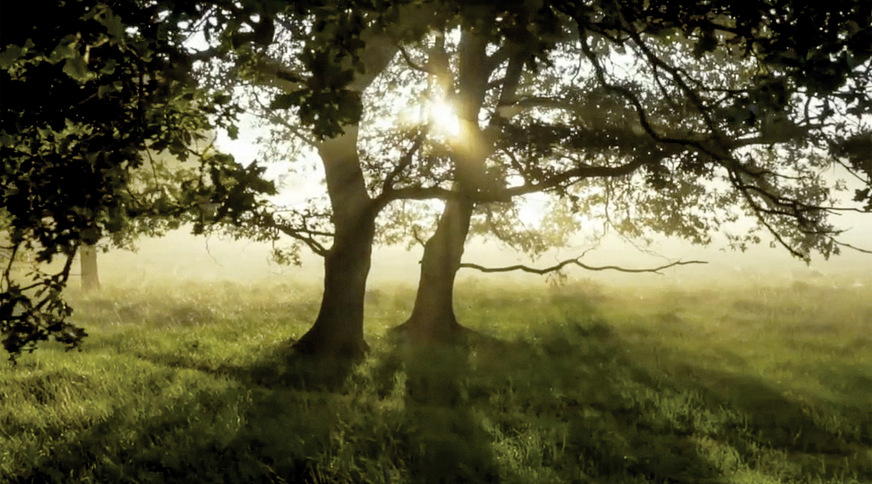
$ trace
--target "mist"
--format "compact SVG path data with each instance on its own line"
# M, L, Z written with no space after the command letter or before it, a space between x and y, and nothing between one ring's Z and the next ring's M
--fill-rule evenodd
M660 238L647 246L631 243L616 236L607 236L583 257L583 263L593 266L614 265L630 269L656 267L671 261L701 261L705 264L672 267L655 274L621 272L612 270L590 271L575 267L565 268L566 281L590 280L601 284L640 286L654 285L787 284L796 281L853 286L867 284L872 274L872 256L848 249L826 261L818 255L808 264L791 256L783 248L759 244L744 252L728 249L724 241L715 240L710 246L698 246L679 240ZM194 236L183 228L169 233L165 237L140 239L134 251L115 249L99 254L100 277L104 284L142 285L164 283L170 280L200 282L232 282L249 284L265 281L321 285L323 278L323 259L303 249L300 266L279 264L271 259L271 244L235 239L222 235ZM462 261L490 267L499 267L521 264L536 268L543 268L580 255L592 247L581 242L559 249L553 249L534 260L498 243L473 239L467 244ZM368 287L416 286L418 280L422 247L389 246L375 246ZM458 273L459 280L474 279L499 284L550 285L558 282L552 277L520 272L486 273L466 268ZM857 217L857 224L842 240L860 248L872 242L872 228L860 224L863 218Z

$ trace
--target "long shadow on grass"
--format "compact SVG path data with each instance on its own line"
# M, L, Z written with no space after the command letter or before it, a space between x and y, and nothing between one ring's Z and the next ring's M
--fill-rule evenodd
M538 332L532 340L481 345L470 358L473 369L468 376L468 391L471 405L484 415L484 425L492 436L503 470L508 468L523 481L610 482L636 482L652 479L656 482L718 482L720 474L698 453L687 429L674 428L669 422L653 422L643 398L657 392L655 381L637 369L627 355L630 350L609 326L594 321L581 324L572 323Z
M124 382L136 398L121 400L127 403L97 401L105 413L84 417L77 421L48 419L37 428L26 429L4 428L10 437L30 434L44 443L47 450L11 475L0 476L0 481L14 483L117 482L266 482L268 474L257 460L252 458L246 450L226 445L234 436L237 419L233 412L240 404L238 388L233 387L193 385L180 393L178 389L193 382L168 369L142 371L135 381ZM50 384L55 377L48 373L37 380L23 383L36 389ZM64 392L58 387L51 390L51 399L64 399ZM66 381L76 381L76 374L65 370L62 374ZM84 380L82 376L79 381L100 388L101 382ZM44 405L54 404L43 395L36 398ZM79 403L86 406L92 403L87 400Z
M34 433L47 441L48 454L21 468L13 475L0 475L0 481L18 483L65 482L87 480L109 482L330 482L331 478L318 468L331 448L335 448L337 431L361 414L343 388L354 361L300 359L287 345L263 351L263 357L249 366L217 365L175 355L141 353L135 356L151 365L134 364L140 372L123 372L136 380L118 382L138 397L129 400L97 402L106 410L99 417L75 422L48 421L36 430L7 425L2 429L11 436ZM30 389L34 404L49 410L63 394L63 386L93 384L102 385L70 370L22 380L20 384ZM350 477L352 483L365 474L350 474L336 478ZM180 371L194 369L202 374Z
M587 307L587 316L569 317L561 324L547 322L518 341L479 340L469 346L424 348L396 345L374 352L367 367L346 362L301 360L285 345L261 350L261 358L247 365L215 364L192 357L138 354L158 367L145 382L162 406L144 422L131 417L138 409L113 408L110 416L79 431L11 480L22 482L61 481L90 473L104 481L179 482L183 481L300 482L729 482L737 472L749 469L772 480L810 482L817 479L870 481L870 467L860 452L870 446L868 415L866 429L858 436L842 436L838 427L826 428L808 415L808 408L761 377L713 369L675 348L653 348L627 328L616 329L595 317L595 308ZM196 387L182 394L166 394L161 386L183 377L177 369L194 369L231 384ZM63 435L65 428L47 430L47 435ZM658 351L670 356L661 360L649 358Z
M727 423L716 438L733 448L745 463L760 462L761 450L770 450L785 456L786 465L776 469L760 469L765 472L787 481L812 481L818 478L846 482L855 479L859 482L872 482L872 461L867 449L872 448L872 422L866 408L833 408L825 403L813 402L824 409L830 419L835 419L830 426L825 426L824 419L814 420L811 407L789 397L783 390L762 379L748 374L738 374L696 367L689 370L693 379L669 382L677 391L697 392L708 409L731 409L739 417Z
M470 347L465 344L412 344L395 341L391 350L380 358L373 371L373 383L380 398L389 399L391 393L402 393L402 413L396 420L406 429L402 434L404 455L400 456L405 477L410 482L433 483L500 482L500 470L494 458L491 440L470 405L466 384L472 369L470 365Z
M257 358L252 362L245 364L223 363L201 359L194 353L158 353L140 352L135 356L152 363L178 369L190 369L203 372L219 377L227 377L248 385L254 385L270 389L279 388L306 391L335 391L343 386L347 378L359 362L352 358L318 357L297 353L288 342L271 347L259 349Z
M590 317L587 321L540 330L529 340L479 347L472 355L467 387L470 403L488 418L486 424L502 456L513 456L522 475L580 482L727 482L742 469L777 480L808 482L818 479L869 479L869 463L862 450L869 447L868 431L859 438L847 438L837 429L826 429L809 417L803 405L761 378L702 368L702 362L675 349L659 348L673 357L669 367L658 367L640 355L651 354L653 348L626 340L606 324ZM511 460L501 459L502 468Z

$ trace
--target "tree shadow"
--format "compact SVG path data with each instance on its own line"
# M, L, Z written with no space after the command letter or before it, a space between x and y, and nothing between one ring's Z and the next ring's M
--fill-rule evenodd
M512 440L522 449L524 439L548 439L545 453L515 452L528 460L519 467L546 467L567 479L585 482L636 482L644 479L659 482L729 482L737 472L747 471L783 480L800 481L872 478L872 463L866 450L872 443L870 422L867 414L863 430L851 437L810 417L806 404L760 377L705 368L699 357L674 348L653 348L642 339L628 339L592 314L574 322L541 330L531 339L477 347L472 355L468 387L471 405L492 420L497 435L520 436ZM648 358L638 357L657 351L672 352L674 362L653 366ZM863 418L859 408L854 416ZM527 415L526 422L516 416Z
M63 482L94 479L103 482L319 482L318 455L330 446L336 429L349 419L350 395L344 394L348 377L359 362L352 359L319 359L297 354L286 344L263 351L262 357L247 365L213 365L174 355L141 353L134 355L137 360L154 366L137 376L143 381L122 381L146 398L129 406L113 401L100 417L78 422L52 420L42 423L38 433L53 441L49 451L12 475L0 475L0 481L18 483ZM89 384L88 379L75 371L63 369L20 379L20 384L30 389L33 403L48 410L64 398L63 386ZM173 387L176 379L192 378L196 384L181 391ZM6 427L9 435L28 432L26 428Z
M399 419L409 428L405 436L407 453L404 457L407 477L411 482L434 483L471 482L499 482L500 471L492 453L490 437L484 430L470 405L465 383L471 370L469 359L472 341L482 341L484 336L470 333L450 343L413 343L404 338L394 336L392 349L383 355L373 369L373 383L381 398L388 398L391 393L398 392L402 394L403 414Z
M257 358L241 363L215 363L192 355L139 353L134 356L153 365L154 379L127 383L146 386L161 407L144 420L131 417L141 410L113 406L106 417L86 424L9 480L13 482L61 482L91 475L104 481L363 482L730 482L738 477L803 482L819 480L872 481L872 467L867 450L872 444L870 419L861 406L844 415L862 428L852 435L814 415L806 402L759 375L726 371L700 360L698 354L658 345L644 330L612 326L597 316L595 306L585 306L585 314L568 314L563 322L547 322L511 342L476 334L459 345L379 344L366 362L301 357L287 343L261 349ZM88 384L74 373L65 372L22 383L41 390L33 392L34 405L53 405L61 381ZM210 381L176 394L164 388L167 382L201 377ZM59 423L49 423L45 435L63 435L67 430ZM848 382L868 383L868 374L850 374ZM742 358L732 354L724 357L733 362Z
M785 456L786 467L768 470L783 480L793 481L810 480L812 470L815 478L848 481L852 474L861 482L872 482L872 454L868 449L872 448L872 417L866 408L847 409L858 418L851 426L856 425L857 432L851 432L840 422L828 422L824 419L814 418L814 404L830 407L827 402L804 402L759 377L696 367L692 369L693 381L681 382L680 391L698 392L708 408L728 408L739 416L719 436L723 443L733 448L744 462L757 462L763 449ZM841 415L833 408L829 408L829 419L838 418L849 419L853 416Z
M258 356L255 360L243 363L214 363L198 359L194 354L165 354L141 352L135 353L137 357L152 363L178 369L189 369L204 372L215 376L231 378L241 383L271 389L278 388L305 391L320 391L325 392L338 391L361 360L353 357L344 358L335 356L321 357L296 351L290 343L280 343L267 348L260 348Z
M654 381L643 373L634 373L634 366L625 358L628 348L608 325L595 321L582 324L573 324L538 332L534 339L483 345L475 350L469 388L471 404L488 417L493 432L519 461L515 465L522 470L527 469L528 477L550 473L575 482L637 482L648 478L658 482L717 482L719 476L697 452L688 432L668 427L655 430L646 428L646 411L639 400L639 394L656 391Z
M234 387L218 391L207 388L195 388L176 394L166 391L166 387L172 385L177 374L168 369L143 375L143 381L131 382L140 387L134 390L140 395L151 397L147 401L135 402L130 406L116 403L103 408L100 417L89 416L77 421L61 421L56 418L47 418L38 429L29 430L52 443L48 449L12 474L0 476L0 481L14 483L112 482L253 482L250 478L262 472L247 454L225 444L234 434L230 417L222 406L237 404L238 392ZM54 398L63 398L64 392L53 389ZM40 377L40 381L30 382L38 386L51 382ZM8 428L10 437L17 429Z

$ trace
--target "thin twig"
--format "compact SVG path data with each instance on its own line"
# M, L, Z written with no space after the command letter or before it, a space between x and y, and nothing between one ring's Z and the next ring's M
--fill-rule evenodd
M868 254L872 254L872 250L861 248L847 243L841 242L834 238L830 238L832 242L839 246L845 247L862 253Z

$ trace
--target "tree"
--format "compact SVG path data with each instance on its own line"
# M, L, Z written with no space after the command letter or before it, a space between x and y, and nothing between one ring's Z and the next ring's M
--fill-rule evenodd
M12 261L18 247L33 247L44 261L61 254L68 263L58 275L39 278L47 296L33 304L6 267L2 306L7 348L19 348L69 329L63 321L69 311L59 298L75 248L147 217L125 188L147 148L187 156L189 139L210 125L208 115L227 120L238 110L229 97L206 97L208 90L230 92L240 78L270 99L251 98L288 133L313 145L323 163L330 207L295 210L289 215L257 209L255 191L268 191L255 168L243 168L215 152L199 156L198 178L180 182L178 197L167 197L175 214L198 213L198 207L218 203L214 221L245 224L258 238L288 234L325 256L325 290L316 324L295 346L304 353L351 355L363 354L363 302L377 217L394 201L442 199L446 207L426 248L415 311L404 328L426 340L458 330L451 300L455 275L475 211L490 213L511 208L512 197L536 191L554 191L578 211L606 205L608 222L630 235L642 234L643 227L705 243L712 228L733 219L727 207L744 207L783 245L804 258L813 250L828 255L840 247L825 216L834 210L826 181L813 175L833 160L868 180L868 161L863 157L868 136L869 8L849 0L817 6L767 3L603 2L349 2L199 1L108 6L83 0L56 6L65 22L51 26L12 26L0 57L3 91L19 94L3 111L3 156L15 162L4 171L4 201L10 205ZM455 102L464 137L452 141L428 136L427 125L397 130L375 143L365 121L383 106L364 102L368 93L391 84L441 90ZM71 173L87 173L88 196L76 196L68 189ZM183 47L183 36L203 34L211 47L196 53ZM201 65L203 89L189 75L194 59L211 61ZM806 16L825 27L817 37L807 35ZM868 206L870 193L861 188L856 198ZM754 242L755 233L735 243Z
M218 204L216 219L231 219L252 208L257 191L270 191L270 186L259 179L259 168L238 166L231 157L209 150L197 154L190 147L193 140L212 127L209 117L226 122L232 118L232 108L207 96L190 75L191 60L182 46L178 22L190 18L190 12L174 10L162 2L112 4L80 0L49 4L21 2L4 6L2 51L0 55L0 90L3 94L0 119L0 154L4 161L0 184L8 237L9 256L0 280L0 332L11 359L49 337L74 348L86 334L66 320L72 311L62 297L75 253L84 245L92 245L103 237L140 232L132 227L156 227L164 217L198 216L201 201ZM193 156L198 162L194 177L154 192L138 192L134 173L153 152L165 152L183 161ZM14 264L23 251L32 252L38 264L62 258L62 268L48 274L37 268L23 281Z
M267 115L277 117L290 134L315 144L325 168L333 231L306 223L320 211L297 212L291 223L270 217L265 225L296 237L326 257L325 294L317 321L296 347L307 352L359 354L365 346L362 337L362 304L376 215L394 200L438 198L448 202L436 232L427 245L415 310L404 328L427 337L456 330L451 300L453 282L475 207L509 203L511 197L536 191L553 191L566 197L577 211L603 205L618 211L605 213L610 225L633 237L649 229L707 244L712 229L736 219L729 208L745 208L793 254L804 258L815 249L826 256L839 250L835 229L826 223L826 214L835 211L826 181L814 175L825 163L821 149L863 176L856 146L864 137L868 99L861 94L868 81L868 9L854 2L810 8L790 5L786 17L767 3L710 5L552 2L512 2L495 5L437 2L420 4L416 15L399 15L411 5L353 8L347 4L267 11L262 4L231 15L248 23L250 36L264 41L260 50L243 50L237 60L250 69L249 78L273 90ZM360 135L365 108L360 99L401 63L430 77L456 101L465 138L442 150L426 150L419 131L396 136L391 143L377 145L394 160L373 163ZM802 31L795 20L808 14L828 26L818 39L803 39L801 53L789 50ZM444 34L460 31L460 41L448 52L425 33L428 27ZM737 247L760 239L753 232L735 237ZM414 60L408 49L425 51L425 61ZM333 246L327 250L316 238L332 236ZM269 42L276 31L286 35L276 45ZM578 74L570 83L567 65ZM619 68L639 76L619 76Z
M81 287L85 291L95 291L101 288L98 267L98 253L107 251L111 248L134 250L137 239L141 237L161 237L169 231L180 228L182 222L194 223L194 232L203 232L206 228L204 222L209 221L209 231L222 230L224 220L215 216L219 205L201 196L197 201L198 212L190 213L192 199L186 200L186 187L196 186L201 177L199 160L181 161L168 152L156 153L150 147L146 147L141 164L138 168L128 170L125 190L130 198L136 202L124 224L107 233L95 244L81 244L79 251ZM187 148L199 158L201 153L209 153L216 138L215 134L204 134L200 140L193 140Z
M95 246L91 245L82 245L79 250L80 264L80 273L82 289L85 291L94 291L100 289L100 284L97 259L97 250Z
M525 53L514 69L529 68L528 82L506 98L506 88L514 77L511 57L501 83L490 82L492 72L481 72L488 46L498 53L504 7L481 8L461 34L455 96L471 142L453 154L459 199L448 201L436 231L426 245L416 303L410 318L401 328L423 340L457 332L451 296L474 205L533 190L554 190L570 198L578 211L605 204L607 223L634 237L648 229L706 244L723 223L737 220L731 208L742 209L794 256L808 260L813 250L826 257L839 252L838 230L826 217L841 210L869 210L870 164L870 6L850 1L810 6L797 2L772 5L763 1L739 4L616 2L545 2L516 22L529 26L531 16L559 23L566 35L553 53L567 52L578 56L576 74L588 78L571 84L560 70L561 58L545 49ZM862 182L854 200L866 207L839 207L830 190L839 188L820 172L840 165ZM502 94L490 96L490 125L480 128L487 87L502 87ZM731 237L738 247L761 240L756 232ZM521 178L525 183L509 187L509 180ZM492 186L508 186L499 197ZM524 39L518 45L531 45L536 39ZM498 178L479 182L488 173Z
M311 330L298 341L295 348L305 353L361 355L367 346L363 338L363 303L377 216L393 201L438 198L452 200L468 195L450 190L450 174L441 140L426 140L427 125L372 135L372 129L363 125L385 108L374 102L363 105L366 90L380 90L386 85L420 88L420 84L438 86L445 78L447 56L431 43L444 44L444 35L431 39L427 34L432 28L443 34L465 19L473 19L479 12L452 2L413 2L371 7L339 3L308 8L275 9L276 5L251 2L216 14L216 24L224 48L230 47L231 75L225 68L219 78L245 78L272 99L268 102L254 99L265 117L279 126L281 135L304 141L315 148L324 166L330 209L295 210L290 216L271 216L251 220L251 224L273 232L259 237L275 238L282 233L298 239L325 258L325 288L319 314ZM431 53L423 66L410 59L409 49ZM231 19L246 24L247 42L243 42ZM488 68L488 74L502 65L504 58ZM509 14L521 4L510 4L505 11ZM330 218L327 223L315 221L322 214ZM329 249L325 248L324 237L333 241ZM512 44L517 46L531 38L527 36ZM518 67L522 59L519 53L513 66ZM516 22L512 28L522 30ZM487 44L479 42L478 50Z
M363 337L363 312L365 291L378 213L391 201L404 196L389 189L391 176L387 175L386 190L377 195L370 195L360 156L360 125L364 115L362 100L364 92L394 59L403 40L419 38L439 17L434 5L400 2L391 6L365 6L353 1L281 8L278 4L250 2L235 6L225 6L214 12L218 33L209 35L220 39L215 52L225 52L234 68L230 77L242 78L267 91L270 101L261 105L266 115L286 127L286 134L305 141L316 150L324 169L329 200L329 229L309 226L309 221L318 211L297 210L289 216L273 214L251 218L249 224L269 233L256 236L270 238L283 234L297 238L325 258L324 291L318 315L312 327L294 346L299 352L311 354L361 356L367 347ZM333 242L328 250L318 239L326 236ZM226 70L218 77L227 80Z

